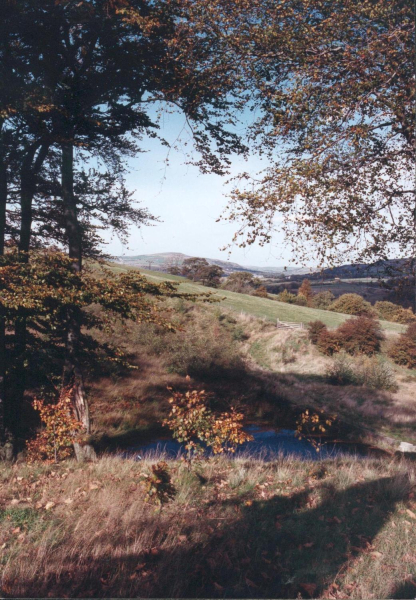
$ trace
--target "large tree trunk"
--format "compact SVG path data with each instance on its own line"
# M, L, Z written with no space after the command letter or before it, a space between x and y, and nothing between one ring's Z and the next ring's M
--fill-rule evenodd
M88 434L90 430L90 422L88 406L85 395L82 373L79 363L79 349L81 330L81 313L79 309L71 309L68 315L68 320L66 346L66 355L64 371L64 385L71 384L73 388L73 405L77 419L82 423ZM73 145L69 143L62 145L62 164L61 168L62 184L63 208L66 232L68 242L69 256L73 260L72 267L75 272L80 272L82 267L82 239L81 230L78 220L76 202L73 187Z
M49 145L39 141L32 144L27 150L21 165L20 176L20 196L21 214L19 242L18 248L19 252L19 260L24 263L29 262L29 255L31 238L33 213L33 199L36 192L37 178L48 153ZM24 364L27 341L27 325L24 313L17 316L15 324L15 381L13 387L13 402L9 405L10 421L10 426L14 434L17 435L21 426L20 411L26 387L26 370Z
M7 178L6 155L4 144L4 139L3 122L0 121L0 256L4 256L5 240L6 211L7 197ZM5 408L6 404L5 391L6 358L5 339L5 319L2 308L0 306L0 446L3 446L5 439Z

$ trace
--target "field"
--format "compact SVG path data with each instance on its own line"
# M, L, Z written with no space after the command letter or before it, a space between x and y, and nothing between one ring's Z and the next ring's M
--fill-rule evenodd
M268 299L255 297L244 294L204 287L199 284L190 282L182 277L140 269L140 272L154 282L173 281L180 283L179 291L193 293L210 292L220 299L222 307L238 312L273 321L277 319L282 321L306 323L319 319L329 327L336 327L347 319L347 315L305 307L296 306ZM387 331L399 332L405 330L403 326L385 321L381 321L382 327ZM112 263L111 267L116 272L122 272L133 268Z

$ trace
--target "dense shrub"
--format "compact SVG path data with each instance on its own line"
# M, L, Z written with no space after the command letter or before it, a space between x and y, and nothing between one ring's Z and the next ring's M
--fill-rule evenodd
M416 322L416 316L410 308L406 309L398 305L391 302L385 301L377 301L374 306L380 318L389 321L404 324L408 324Z
M308 299L302 294L298 294L295 298L294 304L300 306L308 306Z
M233 272L227 277L220 288L239 293L244 293L249 294L261 286L261 279L254 277L250 272Z
M296 295L292 293L285 289L284 291L278 294L276 298L278 301L296 305L301 306L307 306L308 304L307 298L301 294L302 295Z
M312 301L312 306L315 308L325 310L334 302L335 298L334 294L328 290L326 291L318 292L313 296Z
M370 303L363 299L360 295L352 293L348 293L342 295L331 304L327 309L331 311L357 316L376 316L376 312Z
M341 351L334 359L333 363L327 370L326 375L328 382L337 385L363 385L370 388L392 391L397 391L397 385L393 370L385 359L381 357L367 357L358 363L357 360L349 356L345 351Z
M408 326L406 331L404 335L409 338L416 342L416 323L413 323Z
M326 377L329 383L336 385L355 385L358 383L357 378L357 371L354 364L349 356L345 352L341 351L334 359L333 363L328 368L326 372Z
M347 320L334 331L329 331L321 326L321 330L317 337L316 345L321 352L329 356L342 350L350 354L364 354L371 356L380 350L380 343L383 339L383 335L378 322L373 319L366 317L358 317Z
M286 289L280 293L278 294L276 299L281 302L292 304L296 304L297 296L293 294Z
M331 356L341 350L341 344L340 337L337 331L330 331L325 328L321 332L318 338L317 343L317 347L319 351L328 356Z
M345 350L348 354L364 354L371 356L380 350L380 343L384 338L378 321L370 318L361 316L353 319L349 319L338 327L337 332L340 340L341 348Z
M416 368L416 323L410 325L407 329L392 346L389 351L389 355L395 363L412 369Z
M322 321L318 320L311 322L307 325L308 331L308 337L312 344L316 345L318 341L318 339L320 335L323 330L326 330L326 326Z
M251 292L251 295L263 298L267 298L268 297L268 293L266 287L263 285L262 285L255 290Z

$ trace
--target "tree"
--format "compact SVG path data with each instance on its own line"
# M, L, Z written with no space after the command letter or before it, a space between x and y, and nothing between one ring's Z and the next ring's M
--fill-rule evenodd
M200 276L202 269L209 267L209 263L206 259L197 257L191 257L183 261L182 266L181 274L186 277L195 281L200 280Z
M311 284L309 280L308 279L304 279L301 285L298 290L298 296L303 296L306 298L308 305L311 305L313 301L314 292L313 292Z
M228 290L240 293L250 293L261 285L261 280L257 278L250 272L245 272L237 271L230 274L226 279L222 287Z
M29 389L48 399L54 399L61 385L62 371L67 359L66 349L68 325L72 312L77 310L80 320L80 335L78 340L77 357L78 364L93 372L101 362L108 371L111 364L128 364L121 349L113 347L110 343L100 345L90 333L94 330L104 330L110 335L115 321L152 322L172 330L173 325L161 316L158 306L161 299L168 297L180 297L193 300L194 295L177 293L177 283L152 284L136 271L116 275L109 269L85 268L81 271L71 270L72 259L59 252L34 251L29 262L21 262L10 252L4 256L0 265L0 289L1 305L7 326L12 325L18 314L23 316L28 326L28 335L25 359ZM73 410L77 420L83 425L84 431L88 433L88 404L73 403ZM8 372L16 377L19 366L10 355L8 362ZM20 423L19 434L27 433L27 424ZM86 310L93 306L99 307L99 311Z
M335 299L334 294L329 290L325 290L327 291L322 291L315 294L313 298L313 307L319 309L327 310L332 303Z
M200 281L206 286L217 288L221 284L221 279L224 275L224 270L220 266L216 265L209 265L203 267L198 271L197 276Z
M384 0L360 2L353 0L315 0L275 2L270 0L258 0L239 16L234 50L256 91L253 106L261 108L261 115L251 129L251 136L261 153L272 162L262 178L251 178L245 173L233 192L228 216L231 220L242 223L234 238L244 246L257 240L263 244L269 242L279 222L288 242L295 248L297 260L309 260L312 248L320 264L345 262L345 258L365 260L386 259L393 254L408 260L414 275L416 251L416 222L414 172L415 132L415 98L413 53L415 42L414 6L406 0ZM276 224L275 213L282 217ZM221 20L219 8L215 18Z
M18 154L20 181L20 224L18 240L21 259L25 262L32 244L34 199L40 188L39 176L46 160L49 166L59 170L59 178L44 197L58 197L60 201L47 212L56 219L71 260L69 267L75 275L81 272L86 248L86 240L91 234L91 220L84 231L80 217L88 208L93 219L100 210L107 218L112 214L133 216L128 203L115 211L104 203L86 207L80 200L81 194L77 190L76 161L86 157L115 162L115 155L132 154L139 150L138 142L144 134L157 137L157 117L150 116L149 107L165 104L182 111L191 127L196 148L200 154L199 165L202 170L223 173L229 163L229 152L245 150L234 130L233 109L241 102L235 91L234 63L226 53L219 65L215 50L222 42L213 29L201 28L200 4L183 0L173 3L163 0L145 4L138 0L85 0L74 4L61 0L17 0L8 4L4 24L8 34L3 39L3 81L12 82L12 93L1 96L1 112L15 136L15 148L24 150ZM79 357L81 310L75 305L67 307L66 379L73 379L77 412L84 412L84 425L89 428ZM21 348L25 345L26 324L20 314L15 328L20 330ZM39 211L41 229L44 235L48 227ZM23 74L16 81L15 72Z
M348 293L342 295L333 302L327 309L331 311L358 316L364 316L373 317L377 315L376 311L369 302L363 299L360 295L353 293Z

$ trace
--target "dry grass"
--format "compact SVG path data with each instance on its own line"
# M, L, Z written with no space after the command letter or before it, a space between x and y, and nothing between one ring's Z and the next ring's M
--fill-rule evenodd
M298 462L289 457L267 464L247 458L231 460L220 458L201 463L190 472L178 461L169 463L176 491L175 499L159 513L145 501L139 473L149 472L151 461L136 463L115 458L103 458L97 463L85 466L69 462L54 466L36 465L0 466L0 545L2 549L0 586L3 597L149 597L384 598L413 598L416 587L416 506L414 494L415 468L411 463L402 461L342 460L318 463Z
M257 370L269 393L278 396L293 408L307 405L322 409L329 413L337 413L340 419L358 426L364 425L379 433L410 442L416 442L416 377L412 371L399 367L383 356L387 367L392 373L392 380L397 386L395 390L375 389L360 385L331 385L328 381L327 375L336 360L323 355L308 341L306 332L267 328L259 320L251 319L247 321L247 329L250 333L250 338L245 344L244 349L248 363L253 371ZM364 359L359 357L350 360L357 372L364 368ZM390 333L382 346L385 351L394 335ZM354 426L354 436L359 432Z
M176 333L165 332L151 325L131 325L127 330L120 327L113 336L113 341L123 347L137 368L90 379L88 389L91 406L94 439L100 450L128 447L168 433L162 430L160 424L167 414L169 393L167 387L183 390L189 385L184 376L188 373L192 376L190 386L213 392L218 400L218 408L226 409L232 404L242 410L251 421L263 421L293 429L297 416L305 407L318 408L338 416L338 424L346 423L346 427L332 428L334 435L349 435L352 440L371 441L362 425L398 440L416 441L416 379L413 373L388 361L397 383L397 392L358 385L331 385L327 376L335 360L324 356L308 341L306 332L277 329L270 321L222 310L218 305L195 305L173 301L171 316L180 327ZM384 345L385 351L395 334L390 333ZM352 360L360 371L362 366L358 357Z

